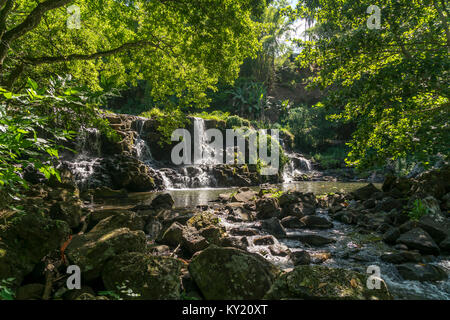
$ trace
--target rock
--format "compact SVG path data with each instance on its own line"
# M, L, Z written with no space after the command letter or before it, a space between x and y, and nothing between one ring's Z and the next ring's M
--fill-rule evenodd
M304 224L306 228L313 229L328 229L333 227L333 223L332 223L328 220L326 218L315 216L306 216L300 219L300 221Z
M98 200L111 198L116 199L125 198L129 195L125 189L117 190L112 190L111 188L102 186L104 187L99 187L93 190L91 194L93 195L94 200Z
M439 267L434 265L426 264L422 264L406 263L397 266L397 269L400 274L405 280L428 281L437 281L446 280L448 277L445 271Z
M419 227L424 230L438 243L444 240L450 233L450 226L449 222L443 219L439 221L440 220L434 219L431 215L426 215L421 218L418 223Z
M229 233L234 236L255 236L259 234L259 231L255 229L249 228L232 228L234 229L230 229Z
M272 300L289 299L302 299L345 300L388 300L392 299L385 283L382 281L380 290L375 289L371 290L367 288L367 283L368 275L363 274L353 271L341 269L335 269L322 266L298 266L292 271L284 274L278 277L268 293L264 297L264 299Z
M236 237L223 237L220 246L225 247L232 247L244 250L248 247L249 244L247 238L245 237L240 238Z
M90 281L99 277L102 270L107 261L113 257L120 254L130 252L143 252L146 244L146 238L144 232L140 231L132 231L127 228L119 228L111 231L105 234L98 232L90 232L86 234L73 237L65 252L69 260L73 264L78 265L81 269L84 281Z
M118 287L125 286L126 290L122 290L119 294L123 299L152 300L172 300L180 298L181 286L181 269L182 265L181 261L170 257L153 256L142 253L131 252L122 254L115 257L108 262L102 272L102 279L106 289L110 291L117 292Z
M375 208L376 204L376 201L373 199L369 199L363 202L363 206L367 209L370 209Z
M165 193L157 196L152 200L151 206L155 209L172 209L174 205L174 201L172 197L169 193Z
M134 231L140 230L144 230L144 222L142 218L135 213L131 211L121 211L102 220L92 228L91 232L106 233L115 229L123 228L127 228Z
M284 207L283 206L282 215L283 217L290 216L296 216L300 218L301 218L306 215L314 215L316 211L316 207L314 205L306 203L294 203Z
M405 195L409 194L413 185L412 179L408 179L404 177L397 177L390 175L386 177L382 187L382 191L391 193L395 190L399 192L400 194Z
M398 211L401 211L404 205L403 201L398 199L395 199L391 197L386 197L377 203L375 210L378 211L389 212L395 209Z
M380 190L375 187L372 183L371 183L366 186L358 189L352 192L353 196L358 200L367 200L371 198L373 194L379 192Z
M255 191L248 190L241 192L241 191L234 195L231 199L232 202L249 202L253 200L257 195L257 193Z
M41 300L44 292L44 285L42 284L37 283L35 284L29 284L22 286L17 289L15 299L18 300Z
M249 253L239 249L233 248L221 248L212 246L207 249L202 251L199 255L195 256L189 265L189 271L204 297L209 300L257 300L262 298L269 289L279 271L276 267L272 265L259 255Z
M439 246L442 250L443 251L449 253L450 253L450 236L446 236L448 237L440 243Z
M184 226L177 222L174 222L164 233L161 240L161 243L166 244L170 246L175 247L182 243Z
M66 241L71 232L70 228L66 222L57 220L53 220L38 212L32 212L28 213L8 211L0 211L0 279L14 278L12 285L15 286L21 283L24 276L31 272L36 264L46 255L52 251L60 248L61 244Z
M264 219L268 219L273 217L277 217L279 214L279 208L277 200L274 198L264 198L257 201L256 200L257 219L263 220Z
M281 221L282 226L286 228L297 229L303 228L305 225L298 217L294 216L287 216L289 217L284 217Z
M400 233L402 233L402 234L407 232L418 227L418 223L415 221L410 220L406 222L399 226Z
M67 222L70 228L76 228L80 225L81 221L82 213L82 203L78 197L73 196L72 198L65 201L59 201L53 204L50 210L50 215L52 219L59 220Z
M435 242L428 233L420 228L416 228L411 230L406 233L401 235L397 241L397 243L405 244L408 248L413 249L418 249L421 253L428 254L439 255L440 249Z
M91 287L87 286L82 286L81 289L77 289L71 290L67 289L67 293L66 291L62 296L64 300L77 300L81 295L86 293L87 294L94 296L95 296L95 292Z
M268 247L270 252L273 256L279 256L284 257L290 255L290 251L286 246L278 245L271 245Z
M433 220L434 221L439 223L445 221L446 217L441 211L439 201L435 198L431 196L429 196L424 199L421 200L422 204L426 210L427 212L427 216Z
M419 262L423 261L421 256L418 252L412 251L399 251L401 252L397 252L393 253L391 252L383 254L380 258L384 261L389 263L396 264L400 264L410 262Z
M449 185L450 177L450 165L447 164L438 169L433 169L429 171L423 173L418 176L416 180L417 180L413 187L415 192L430 195L437 199L441 199L444 195L450 192L450 183Z
M303 265L309 265L311 262L311 257L309 253L305 251L301 250L299 251L295 251L291 252L290 257L294 264L294 266Z
M151 170L148 166L141 161L131 156L122 154L120 155L116 155L108 159L108 172L111 177L114 187L114 189L125 189L131 192L145 192L157 189Z
M182 246L186 249L192 254L193 254L204 249L208 247L209 243L208 242L204 237L199 234L197 230L191 227L187 227L189 228L184 228L182 235Z
M255 238L253 241L254 244L257 245L271 245L275 243L273 236L267 235L268 236L263 236Z
M262 221L262 228L270 234L274 235L276 237L285 237L286 233L283 227L280 222L277 218L273 217L273 218L265 220Z
M314 234L305 234L301 235L297 235L289 236L288 238L290 239L299 241L307 244L313 246L324 246L324 245L336 242L336 240L322 236Z
M397 240L400 236L401 234L399 229L397 228L392 227L386 231L383 235L383 241L389 244L395 244Z

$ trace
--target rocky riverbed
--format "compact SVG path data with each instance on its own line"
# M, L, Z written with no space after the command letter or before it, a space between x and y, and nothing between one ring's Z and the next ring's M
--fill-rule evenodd
M17 299L304 299L450 299L450 287L448 276L450 272L449 251L450 168L446 166L440 169L423 173L415 179L387 177L381 188L369 184L350 192L317 194L280 188L276 185L264 185L256 189L245 187L222 191L210 202L179 208L175 206L176 201L170 193L160 193L148 201L140 201L125 192L102 188L92 192L90 199L81 200L77 185L70 172L63 173L61 182L52 180L32 186L15 210L3 210L0 214L0 279L8 279L6 285L13 290ZM69 290L66 285L68 265L77 265L81 268L82 286L81 290ZM408 216L416 199L421 199L427 214L414 221ZM379 268L379 278L373 278L367 271L375 266ZM368 281L381 284L379 289L366 286Z

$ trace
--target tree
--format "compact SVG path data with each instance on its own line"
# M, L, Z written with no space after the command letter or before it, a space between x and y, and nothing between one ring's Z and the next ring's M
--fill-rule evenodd
M254 55L258 47L257 37L258 25L251 20L251 16L260 13L265 4L262 0L161 0L154 1L138 0L47 0L43 1L21 0L0 0L0 58L1 86L11 88L21 88L28 77L45 80L56 74L70 74L94 90L100 90L99 79L103 77L112 81L117 86L136 83L137 79L149 80L153 97L161 99L168 95L174 95L181 98L183 103L206 103L205 90L214 86L220 78L230 82L237 77L240 65L246 57ZM69 5L77 5L79 9L81 28L68 28L67 21L77 10L68 12Z
M343 107L341 112L330 117L334 119L357 122L358 126L350 144L352 149L347 160L349 164L361 167L368 167L385 163L386 159L397 159L412 155L426 164L431 157L439 153L449 156L449 70L450 33L448 24L449 10L447 1L429 0L385 0L381 1L339 0L306 0L300 2L297 8L300 15L314 17L317 31L310 41L298 41L303 50L298 58L303 67L313 67L316 73L310 80L311 86L325 90L329 93L321 105L326 108ZM381 29L368 29L367 21L370 15L366 11L370 5L377 5L381 10Z

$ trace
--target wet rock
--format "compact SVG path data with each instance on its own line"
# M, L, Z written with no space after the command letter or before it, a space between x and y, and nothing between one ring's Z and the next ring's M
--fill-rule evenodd
M279 270L259 255L253 254L234 248L221 248L212 246L207 249L202 251L199 255L195 256L189 265L189 271L204 297L209 300L254 300L261 299L271 286Z
M400 236L401 234L399 229L397 228L392 227L386 231L383 235L383 241L389 244L395 244L397 240Z
M370 184L364 187L360 188L356 190L352 193L356 200L367 200L371 198L373 194L379 192L380 190L375 187L371 182Z
M18 300L41 300L44 292L44 286L45 285L36 283L37 284L30 284L22 286L16 291L16 294L15 299Z
M267 235L268 236L263 236L255 238L253 241L254 245L271 245L275 243L273 236Z
M309 265L311 262L311 257L309 253L305 251L301 250L299 251L295 251L291 252L290 257L294 264L294 266L303 265Z
M165 193L157 196L152 200L151 206L155 209L172 209L174 205L174 201L172 197L169 193Z
M427 215L419 219L418 226L424 230L438 243L444 240L450 233L450 223L444 219L440 220L435 220L431 215Z
M397 242L398 243L405 244L408 248L413 249L418 249L421 253L428 254L439 255L440 250L436 243L429 234L420 228L415 228L401 235Z
M408 221L399 226L400 233L402 233L402 234L407 232L418 227L418 225L416 221L408 220Z
M278 256L285 257L289 255L290 255L290 251L287 247L278 245L271 245L268 247L270 252L273 256Z
M297 229L303 228L305 225L298 217L294 216L287 216L289 217L284 217L281 221L282 226L286 228Z
M393 298L388 291L386 284L382 281L380 290L369 290L366 285L368 276L357 272L341 269L335 269L322 266L298 266L292 271L284 274L277 278L270 290L264 298L269 300L292 299L303 299L348 300L389 300Z
M393 253L391 252L383 254L380 258L384 261L389 263L396 264L401 264L409 262L419 262L423 261L421 256L418 252L414 251L399 251L401 252L397 252Z
M314 205L306 203L293 203L288 206L283 208L282 212L282 216L284 217L289 216L296 216L300 218L306 215L314 215L316 211L316 207Z
M329 252L315 252L310 254L311 258L311 263L316 264L320 264L330 259L331 257L331 253Z
M106 289L112 291L116 292L118 287L125 286L126 289L119 293L122 298L127 299L150 300L172 300L180 298L181 286L181 270L182 264L179 260L169 257L153 256L142 253L131 252L119 255L110 260L106 265L102 273L102 278Z
M59 201L53 204L50 210L50 215L52 219L59 220L67 222L70 228L76 228L80 225L81 221L82 213L82 203L78 197L73 196L68 199L64 201Z
M244 250L248 247L249 244L247 238L245 237L240 237L242 238L236 237L223 237L220 246L225 247L232 247Z
M445 271L441 268L437 266L428 264L421 264L408 263L402 264L397 266L397 269L400 274L405 280L428 281L437 281L446 280L448 276Z
M327 219L322 217L314 216L306 216L300 219L300 221L304 224L306 228L313 229L328 229L333 227L333 223L332 223Z
M442 250L443 251L449 253L450 253L450 236L446 236L448 237L440 243L439 246Z
M262 228L270 234L274 235L276 237L285 237L286 233L283 227L280 222L277 218L273 217L273 218L265 220L262 221Z
M259 231L255 229L249 228L234 228L229 230L230 235L237 236L254 236L259 234Z
M102 270L107 261L113 257L120 254L130 252L143 252L146 244L146 238L144 232L140 231L133 231L127 228L119 228L111 231L105 234L98 232L92 232L82 235L75 236L69 244L65 252L70 262L80 267L83 275L83 280L90 281L99 277Z
M109 157L107 167L115 189L125 189L132 192L145 192L157 189L157 186L151 172L150 168L142 162L137 159L127 155L117 155L110 158Z
M304 234L302 235L292 235L288 236L289 239L296 240L302 242L311 246L317 246L317 247L336 242L336 240L319 235L313 234Z
M257 219L263 220L264 219L268 219L273 217L277 217L279 214L279 210L278 201L274 198L264 198L257 201L256 204L257 216L256 214Z
M400 194L405 195L409 194L413 185L412 179L408 179L404 177L396 177L391 175L386 177L382 187L382 191L391 193L395 191L399 192Z

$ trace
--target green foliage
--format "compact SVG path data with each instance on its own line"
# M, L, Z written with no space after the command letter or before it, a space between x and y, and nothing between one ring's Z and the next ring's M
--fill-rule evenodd
M322 152L315 153L312 157L312 159L320 164L323 169L335 169L340 168L345 165L345 159L348 153L348 148L344 145L340 145L342 146L337 146L328 148Z
M160 145L168 144L172 144L171 138L173 131L180 128L184 128L189 121L186 116L182 111L178 109L174 109L170 111L163 111L158 108L154 108L141 114L142 118L143 117L149 118L157 120L158 124L158 130L163 138L159 142Z
M230 129L237 128L250 127L250 122L246 119L242 118L238 116L231 116L226 119L226 128Z
M413 204L413 206L411 210L408 215L412 221L418 221L424 216L428 214L429 214L429 208L424 205L421 199L416 199Z
M7 278L9 279L4 279L0 281L0 300L14 300L15 296L15 294L11 289L11 285L14 280L14 278Z
M179 97L181 105L207 104L205 89L213 88L219 79L229 83L238 76L239 66L245 58L253 56L259 48L257 37L260 25L250 19L265 6L265 1L243 0L149 1L145 0L116 1L80 0L75 3L81 10L81 29L67 29L68 16L65 6L69 1L57 1L39 20L32 16L38 2L29 0L21 0L7 16L7 31L16 36L12 41L3 36L2 42L9 48L3 64L3 82L5 86L25 62L26 67L22 70L16 82L18 88L29 76L42 82L48 79L48 75L69 73L96 92L106 86L120 88L128 84L135 85L139 79L147 79L153 100L163 101L170 96ZM20 35L15 29L27 16L39 23ZM109 79L109 83L101 83L101 78Z
M297 59L303 68L313 66L317 72L310 80L311 86L328 91L321 105L326 109L343 108L330 118L340 121L358 123L350 145L348 163L360 167L371 167L386 163L387 158L394 160L410 154L420 161L427 162L431 156L439 153L448 154L450 137L448 127L449 109L449 79L450 61L447 56L450 43L450 34L448 24L448 8L444 1L411 0L365 1L348 0L338 1L317 0L313 1L300 1L298 8L300 14L305 17L313 17L317 24L311 33L311 41L297 41L303 49ZM381 29L369 29L366 24L369 17L365 10L371 5L378 5L381 9Z
M266 99L267 93L264 84L253 81L249 81L241 80L234 88L228 91L231 97L232 106L234 110L238 110L242 116L246 115L250 118L257 118L263 109Z

